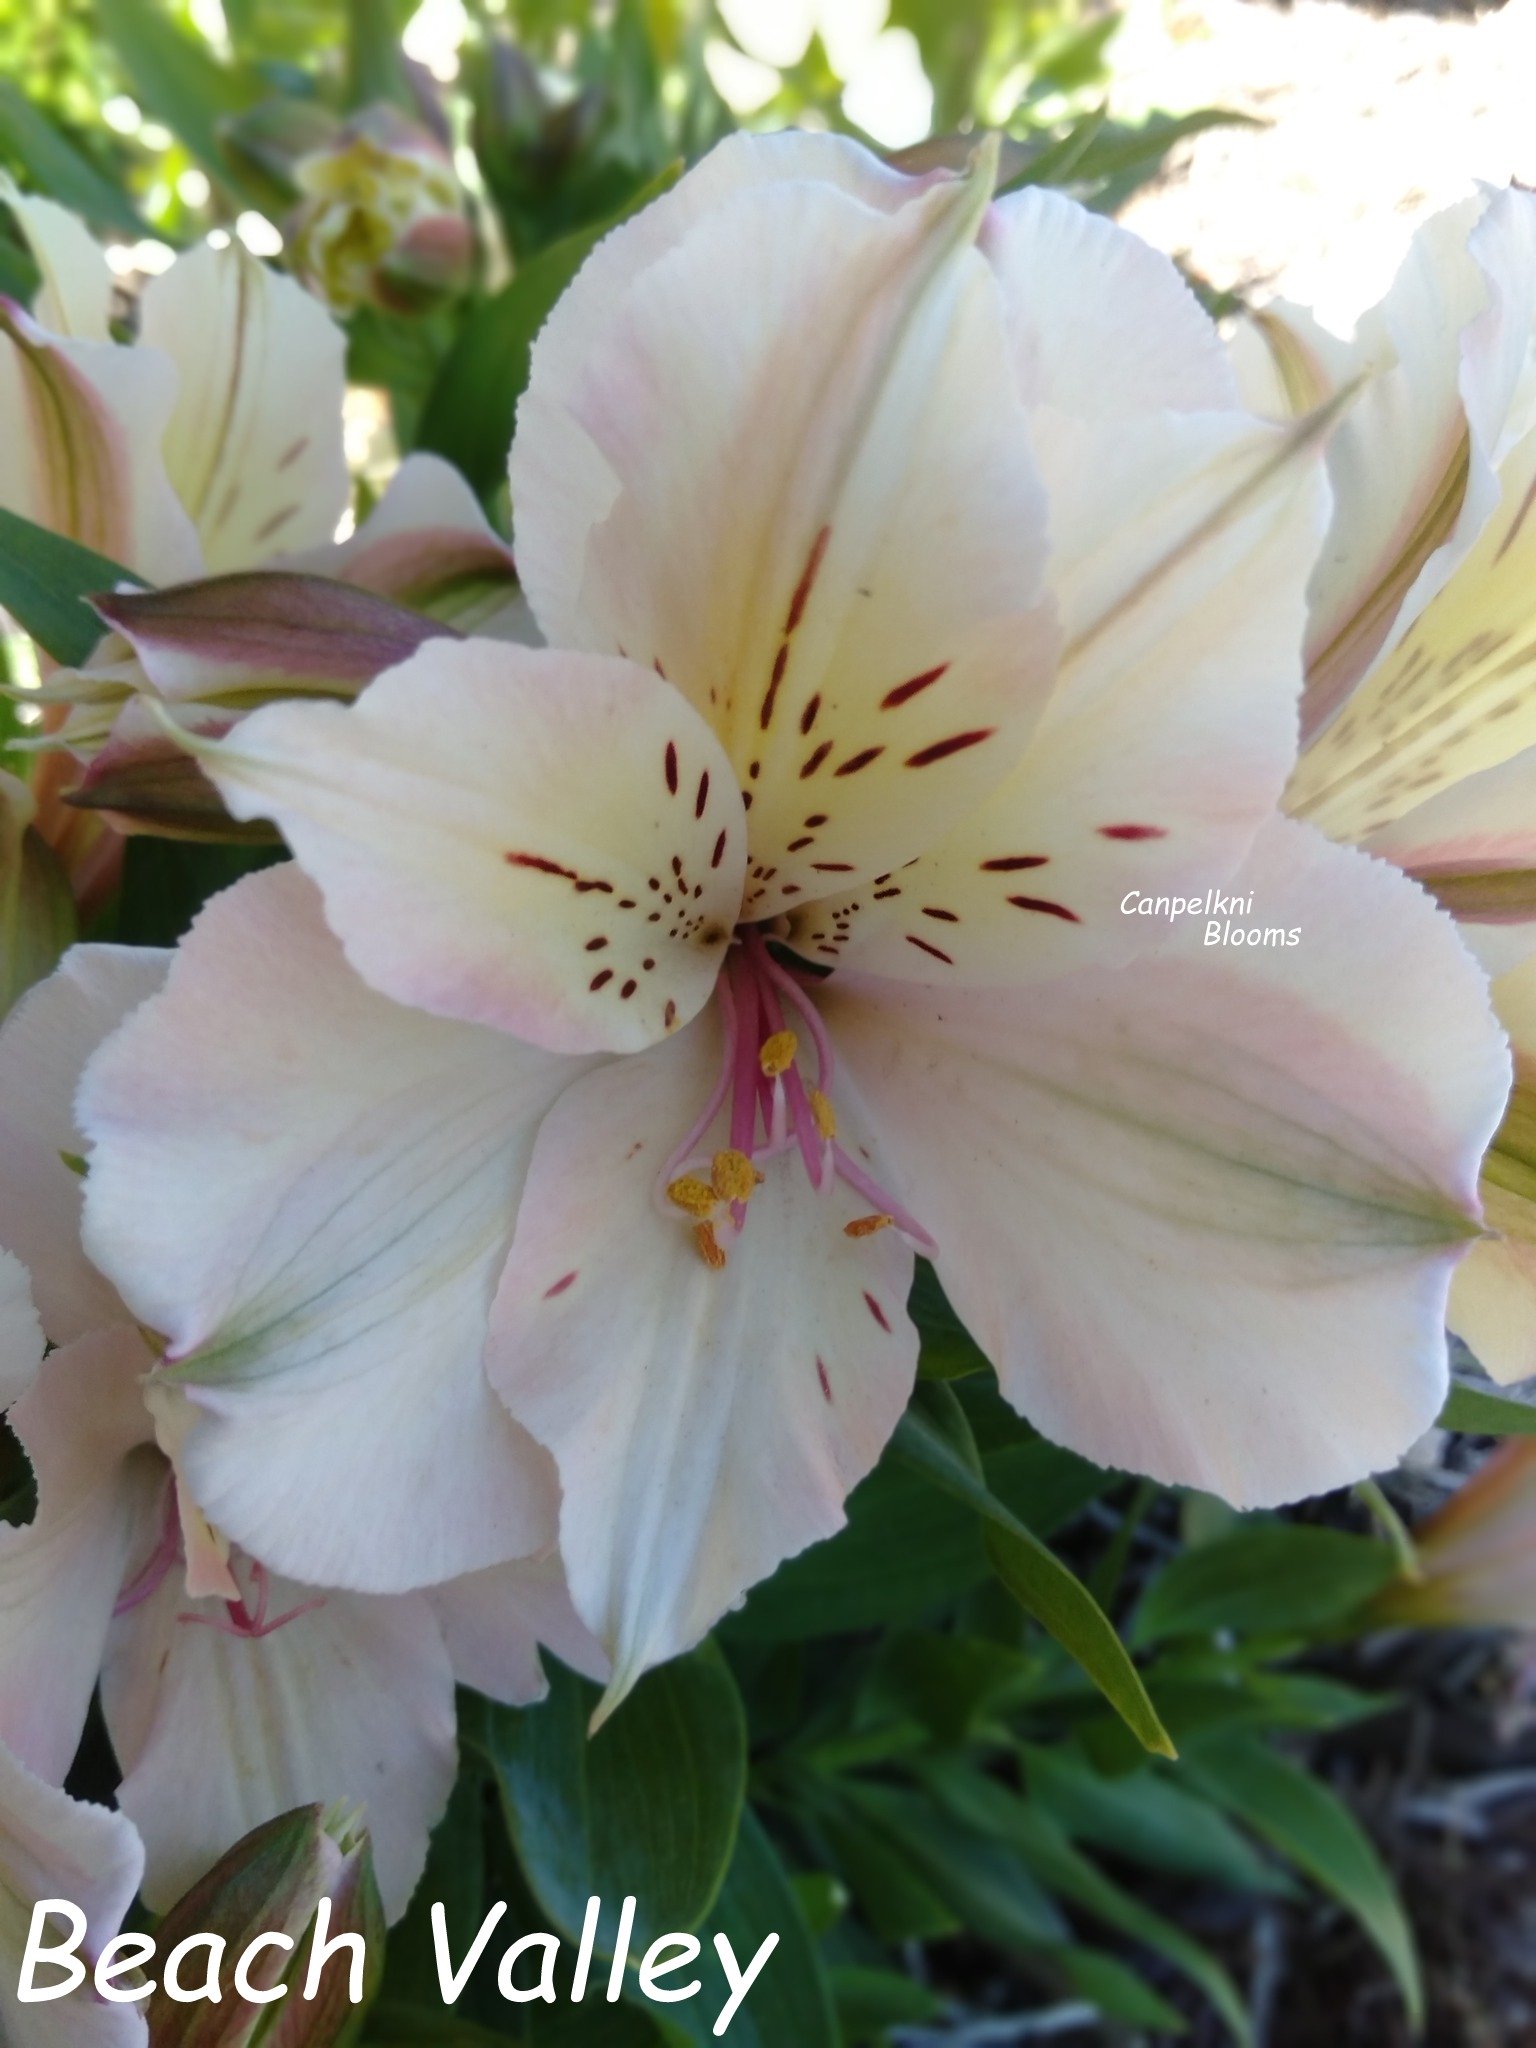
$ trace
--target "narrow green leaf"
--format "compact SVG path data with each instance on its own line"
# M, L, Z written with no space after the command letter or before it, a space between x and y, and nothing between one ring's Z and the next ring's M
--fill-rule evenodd
M1241 1524L1232 1535L1177 1555L1154 1580L1138 1612L1132 1638L1140 1646L1172 1636L1229 1630L1236 1634L1309 1634L1342 1624L1396 1574L1396 1560L1388 1544L1327 1528L1276 1521Z
M1423 2022L1423 1991L1412 1930L1393 1881L1369 1837L1342 1801L1317 1776L1250 1737L1225 1735L1201 1741L1186 1758L1185 1773L1193 1785L1228 1808L1354 1915L1384 1958L1396 1979L1415 2029Z
M677 165L656 178L617 213L565 237L524 264L506 287L469 314L441 367L427 399L415 443L452 461L483 497L504 479L518 399L527 385L532 344L550 312L595 245L616 225L669 188L680 172Z
M394 7L389 0L348 0L348 54L346 87L347 105L350 111L381 102L390 102L412 113L417 113L407 76Z
M121 63L134 95L145 112L166 124L209 173L229 188L240 192L242 182L219 142L220 123L265 97L266 87L258 75L242 73L219 63L200 40L183 30L158 0L95 0L94 16Z
M1024 1752L1030 1799L1073 1837L1133 1863L1237 1891L1286 1896L1294 1890L1291 1880L1256 1850L1220 1809L1187 1791L1181 1782L1151 1766L1108 1779L1079 1752L1063 1745L1029 1748Z
M1073 1845L1064 1830L1042 1810L955 1758L933 1763L923 1775L951 1813L1008 1841L1045 1887L1121 1933L1161 1954L1197 1986L1226 2023L1240 2048L1250 2048L1252 2033L1244 2003L1227 1970L1190 1936L1117 1885Z
M589 1896L601 1896L604 1907L597 1948L612 1954L619 1908L628 1893L639 1900L634 1936L636 1953L659 1934L694 1928L710 1909L729 1864L745 1793L746 1727L734 1680L719 1653L708 1647L651 1671L594 1738L586 1732L600 1690L552 1663L550 1697L529 1710L487 1708L483 1735L517 1853L532 1889L555 1924L569 1934L579 1934Z
M122 190L69 140L42 111L33 105L13 81L0 78L0 150L23 171L30 186L70 208L98 230L114 230L137 239L149 231Z
M1149 2029L1177 2036L1188 2032L1188 2021L1166 2002L1141 1976L1118 1958L1076 1943L1055 1953L1053 1959L1070 1987L1092 2003L1106 2019L1141 2030Z
M994 1496L928 1414L914 1404L903 1418L893 1440L901 1454L938 1486L969 1505L985 1521L985 1544L996 1573L1015 1598L1079 1664L1148 1750L1170 1757L1176 1753L1132 1660L1106 1616L1077 1577Z
M1472 1434L1506 1435L1517 1434L1536 1434L1536 1403L1457 1382L1452 1387L1438 1419L1438 1427Z
M105 557L12 512L0 508L0 604L57 662L70 667L83 663L107 629L83 599L87 593L104 592L125 581L142 588L142 579Z
M941 1999L926 1986L912 1978L891 1971L851 1965L833 1967L830 1974L833 1993L845 2040L855 2048L862 2048L865 2043L884 2043L886 2030L897 2025L914 2026L939 2018L944 2008Z

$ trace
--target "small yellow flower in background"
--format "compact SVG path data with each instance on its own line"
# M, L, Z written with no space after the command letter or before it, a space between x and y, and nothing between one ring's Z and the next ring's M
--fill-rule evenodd
M288 230L289 257L297 273L337 314L348 315L367 303L402 312L463 287L471 264L474 239L448 152L434 135L387 107L370 108L347 125L332 142L300 159L292 172L303 197Z

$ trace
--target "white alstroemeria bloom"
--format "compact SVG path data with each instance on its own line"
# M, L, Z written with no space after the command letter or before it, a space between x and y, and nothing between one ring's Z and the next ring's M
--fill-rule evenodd
M1289 812L1403 867L1457 917L1464 936L1492 974L1494 1005L1514 1044L1516 1089L1481 1178L1490 1230L1456 1272L1449 1319L1494 1376L1508 1382L1536 1372L1536 786L1536 269L1536 194L1485 192L1425 224L1384 302L1363 316L1351 341L1329 336L1298 308L1274 307L1237 335L1237 358L1254 401L1277 413L1312 406L1357 380L1359 393L1328 448L1336 506L1313 585L1302 757L1286 794Z
M392 1918L404 1910L455 1776L455 1680L519 1705L543 1694L539 1640L590 1670L596 1649L572 1615L557 1560L497 1566L431 1591L382 1598L298 1584L231 1546L201 1513L181 1473L180 1448L190 1417L185 1398L155 1376L156 1353L79 1246L80 1185L72 1097L84 1059L163 980L168 956L147 950L79 948L13 1012L0 1035L0 1239L24 1251L53 1351L40 1371L26 1327L0 1332L0 1384L36 1376L8 1416L37 1474L38 1510L29 1525L0 1528L0 1739L43 1778L61 1784L73 1758L99 1674L104 1715L124 1777L119 1797L148 1850L145 1898L163 1910L253 1826L301 1804L353 1799L372 1832L380 1889ZM489 1433L501 1441L515 1434L485 1395ZM501 1478L515 1490L520 1469L508 1459Z
M133 343L115 340L109 324L114 280L102 252L74 216L52 201L11 193L8 198L44 278L31 313L0 299L0 440L11 453L0 479L0 504L94 549L157 585L274 567L328 576L478 630L524 638L526 617L507 548L452 465L425 453L406 458L368 519L344 541L334 539L353 491L344 452L345 336L319 303L299 285L256 260L239 242L191 249L143 287ZM110 742L127 759L165 748L162 737L133 714L136 696L200 709L197 674L168 679L124 635L107 632L85 668L55 671L42 701L69 707L55 740L87 760ZM220 725L231 722L231 706L221 697Z
M144 1863L144 1849L130 1821L118 1812L74 1799L37 1777L0 1743L0 2039L16 2048L147 2048L148 2032L142 2004L106 2003L86 1984L62 1999L22 2005L17 1996L35 1906L46 1900L67 1899L83 1913L88 1926L81 1953L88 1970L121 1927L137 1892ZM60 1924L49 1922L49 1941L61 1938Z
M562 1543L577 1609L613 1655L611 1698L701 1633L782 1557L833 1531L908 1400L918 1345L905 1297L921 1249L1025 1414L1088 1456L1259 1504L1342 1483L1395 1456L1434 1417L1445 1388L1444 1294L1477 1217L1476 1166L1509 1078L1483 981L1445 916L1390 869L1271 816L1292 761L1304 599L1325 505L1304 441L1241 412L1215 333L1168 263L1116 227L1040 190L989 203L989 171L906 180L841 141L736 138L596 251L540 339L511 461L520 568L549 650L434 641L347 706L274 706L201 755L235 813L276 818L303 869L254 876L205 911L156 997L99 1053L85 1079L89 1244L139 1316L170 1336L168 1375L196 1414L181 1451L199 1498L224 1528L289 1566L379 1587L423 1580L466 1475L425 1453L402 1484L401 1434L424 1438L432 1354L469 1343L462 1271L496 1281L486 1357L495 1387L560 1468ZM1218 888L1251 898L1256 923L1300 931L1296 950L1225 949L1121 906Z

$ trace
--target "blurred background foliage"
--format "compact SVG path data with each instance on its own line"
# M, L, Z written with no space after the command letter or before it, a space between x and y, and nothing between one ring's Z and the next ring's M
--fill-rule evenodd
M703 2040L717 2006L507 2007L486 1964L451 2017L439 2003L428 1906L442 1899L461 1955L490 1899L514 1902L505 1930L578 1929L587 1894L638 1893L655 1928L727 1928L745 1955L773 1928L783 1947L730 2030L742 2048L861 2048L892 2041L1006 2048L1025 2041L1364 2044L1496 2042L1531 1946L1507 1903L1423 1849L1401 1788L1464 1815L1536 1769L1536 1676L1502 1628L1536 1625L1536 1408L1459 1385L1435 1452L1411 1472L1286 1516L1249 1516L1100 1470L1044 1442L1017 1418L927 1275L913 1301L924 1335L923 1378L912 1411L839 1536L784 1566L702 1650L650 1676L593 1742L584 1683L555 1668L550 1701L520 1714L463 1697L464 1770L411 1916L395 1931L362 2042L460 2048L509 2039L615 2048ZM134 284L203 234L234 236L321 290L350 335L349 445L362 513L401 450L426 446L454 459L503 521L505 454L534 334L597 237L733 128L800 124L848 133L910 166L962 161L981 128L1004 133L1003 183L1046 182L1111 211L1216 111L1119 118L1113 73L1118 15L1095 0L173 0L5 0L0 9L0 167L80 212L107 243L130 327ZM237 850L136 838L112 929L135 943L167 943L248 858ZM38 577L87 590L101 575L32 533ZM20 236L0 227L0 287L25 299L35 284ZM0 1459L0 1513L30 1513L30 1477L13 1451ZM115 1770L98 1729L77 1788L110 1797ZM1525 1443L1494 1487L1475 1476L1492 1437ZM383 229L378 164L379 150L405 198ZM316 165L363 193L324 210ZM1426 1515L1470 1473L1452 1531Z

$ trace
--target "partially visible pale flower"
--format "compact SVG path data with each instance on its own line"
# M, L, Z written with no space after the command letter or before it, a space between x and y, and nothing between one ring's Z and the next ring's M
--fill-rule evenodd
M1038 189L990 204L991 164L910 180L829 137L737 138L597 249L538 342L511 463L520 565L548 650L433 640L348 706L280 704L198 751L236 815L277 820L299 867L255 876L209 906L157 995L93 1059L80 1098L91 1149L87 1241L140 1317L163 1331L193 1420L180 1451L199 1499L242 1542L381 1589L430 1576L424 1546L463 1525L473 1485L446 1445L386 1542L356 1542L395 1498L401 1400L417 1415L423 1346L484 1356L506 1407L555 1457L573 1599L615 1661L610 1706L647 1666L684 1648L784 1556L832 1532L905 1406L918 1348L905 1297L921 1249L1022 1411L1086 1455L1258 1504L1338 1484L1396 1456L1436 1415L1447 1383L1442 1309L1453 1264L1477 1229L1476 1168L1509 1078L1482 978L1447 918L1389 869L1272 816L1292 759L1305 586L1324 518L1314 422L1282 433L1241 411L1214 331L1169 264L1107 222ZM1124 906L1219 887L1251 898L1256 922L1300 933L1296 950L1208 947ZM325 1471L325 1511L305 1510L306 1476Z
M1496 1451L1413 1536L1420 1576L1395 1582L1373 1604L1371 1618L1420 1626L1503 1627L1536 1631L1536 1438L1512 1439Z
M45 1900L69 1900L84 1916L87 1930L82 1945L87 1969L120 1931L137 1892L144 1861L144 1850L131 1823L121 1814L73 1799L37 1777L0 1743L0 2038L15 2048L147 2048L148 2033L142 2004L102 2002L87 1982L63 1998L22 2005L17 1997L34 1909ZM68 1931L58 1919L47 1922L49 1944L66 1939ZM38 1980L45 1985L61 1980L44 1966Z
M465 288L470 278L475 241L450 155L436 135L382 104L362 111L332 140L298 160L292 173L303 197L287 229L288 253L297 273L337 314L348 315L369 302L393 311L408 311Z
M426 1592L383 1600L299 1584L231 1545L200 1511L180 1465L190 1415L185 1397L155 1374L156 1352L79 1248L80 1187L72 1099L81 1066L94 1046L163 981L167 956L150 950L78 947L0 1031L0 1241L24 1255L53 1352L38 1373L36 1332L20 1306L0 1318L0 1386L21 1392L8 1417L37 1474L38 1511L27 1526L0 1528L0 1736L33 1770L61 1783L76 1749L99 1672L104 1715L124 1777L119 1798L148 1849L145 1898L161 1910L255 1824L305 1802L353 1798L366 1807L382 1893L393 1918L404 1909L455 1774L455 1677L516 1704L540 1696L539 1635L588 1668L595 1652L570 1614L557 1560L505 1566ZM507 1490L505 1555L536 1549L554 1534L539 1458L483 1396L480 1426Z
M1512 190L1486 193L1430 220L1419 232L1395 284L1347 342L1325 332L1299 308L1275 306L1237 334L1237 354L1251 397L1270 411L1305 410L1359 380L1356 398L1328 449L1336 509L1312 583L1303 754L1285 797L1289 812L1399 865L1440 899L1494 977L1494 1004L1515 1045L1515 1091L1483 1170L1483 1198L1491 1231L1457 1271L1450 1318L1493 1376L1508 1381L1536 1372L1536 750L1536 194Z
M456 470L431 454L407 457L368 519L343 543L333 539L352 492L343 448L344 336L309 293L259 262L237 242L188 252L144 288L135 343L114 341L107 322L112 278L101 252L76 219L51 201L10 196L44 277L33 314L0 300L0 439L13 453L0 479L0 504L93 548L154 584L179 585L259 569L328 577L461 627L525 638L529 630L509 554ZM196 718L208 697L219 701L199 722L230 724L250 695L230 701L218 669L201 678L184 658L169 689L129 636L107 631L84 667L54 669L40 691L49 744L87 762L108 748L116 795L123 771L177 780L174 751L135 700L169 698ZM182 789L190 810L181 827L210 828L217 808L205 786ZM178 819L124 802L117 815L174 830ZM341 693L367 679L353 672ZM225 613L240 609L222 591Z

